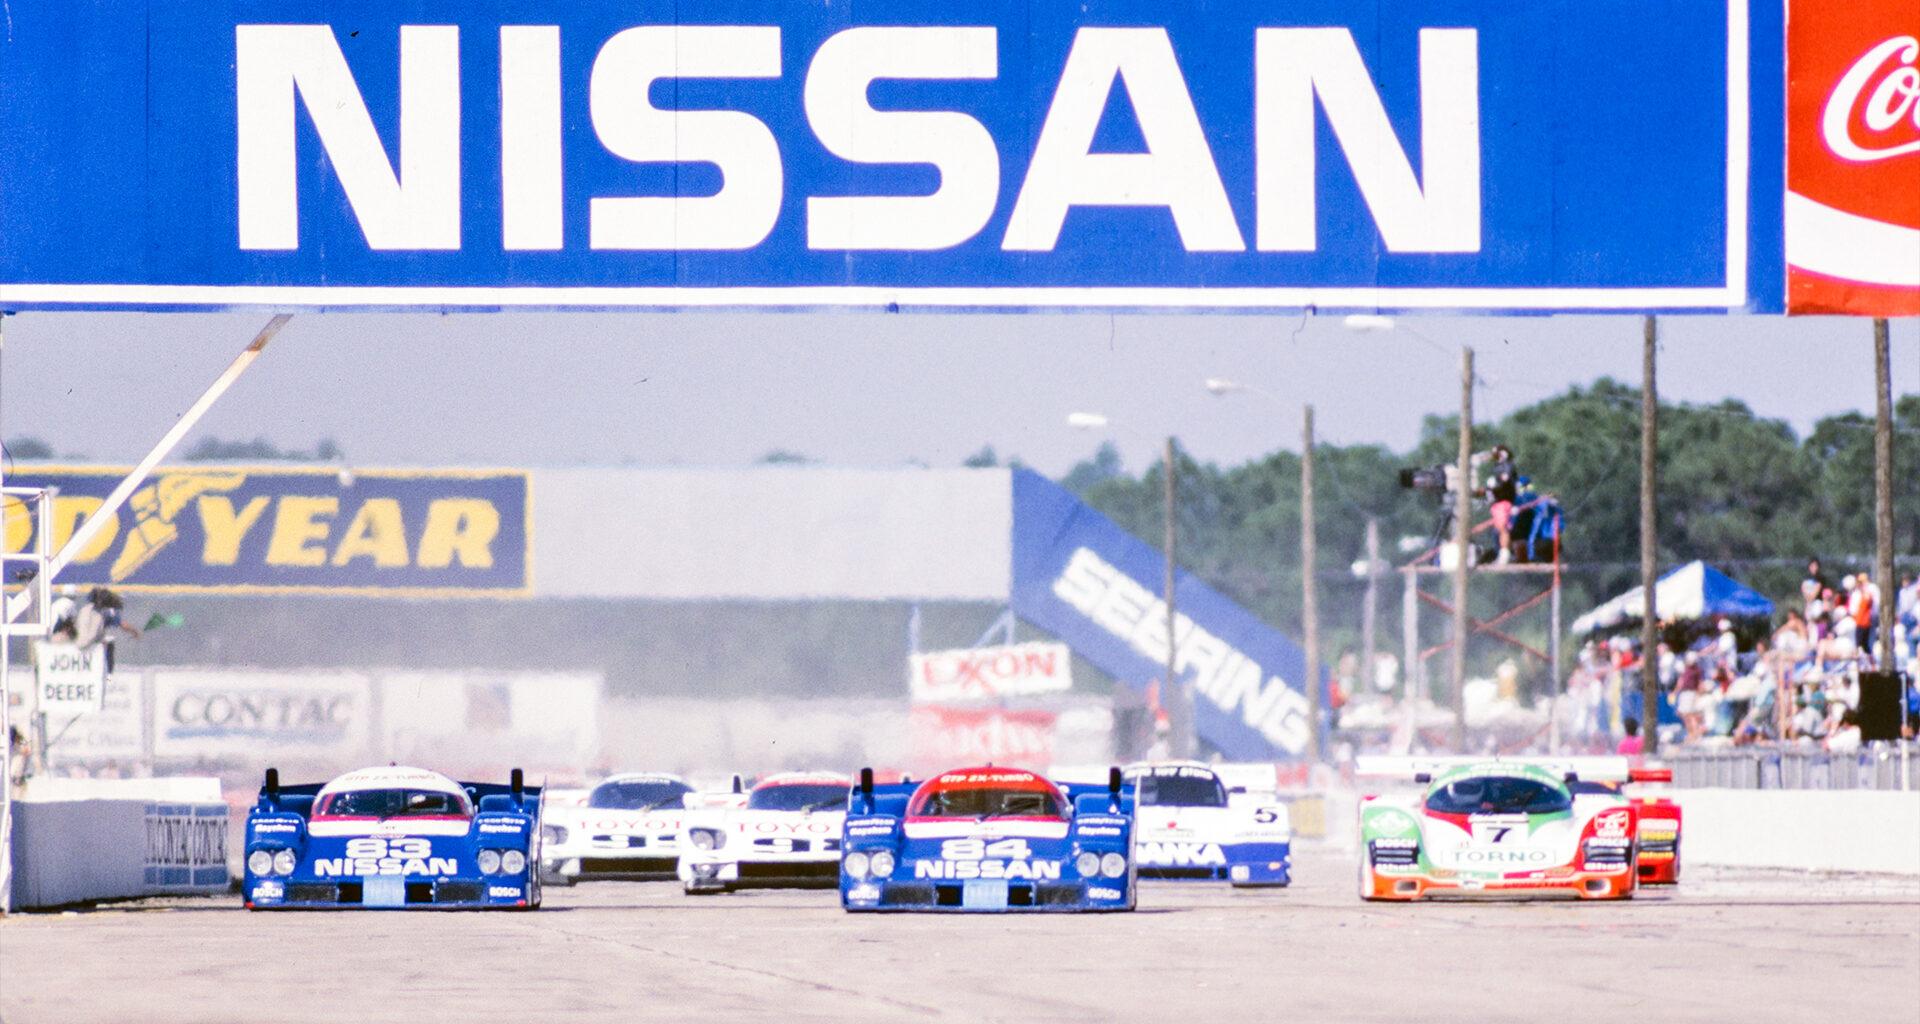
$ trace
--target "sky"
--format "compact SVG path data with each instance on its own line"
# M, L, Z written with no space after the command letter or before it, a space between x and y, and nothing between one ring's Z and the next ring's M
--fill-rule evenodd
M955 466L985 444L1056 476L1111 439L1132 471L1151 463L1169 432L1198 458L1230 466L1300 443L1302 404L1313 403L1321 442L1411 447L1426 415L1458 409L1461 344L1475 348L1479 423L1603 376L1639 383L1641 324L1639 317L1415 317L1378 332L1352 331L1340 317L1221 315L766 313L635 314L299 314L193 435L267 440L294 449L333 437L354 466L746 465L777 449L848 467ZM0 437L39 436L65 455L130 463L142 455L267 320L266 314L35 314L6 317L0 360ZM1658 385L1664 400L1707 404L1732 397L1804 434L1823 415L1873 409L1872 327L1864 319L1704 317L1663 318ZM1920 392L1920 320L1893 324L1894 393ZM1234 379L1250 389L1216 398L1203 387L1207 377ZM1069 427L1074 411L1106 416L1104 431Z

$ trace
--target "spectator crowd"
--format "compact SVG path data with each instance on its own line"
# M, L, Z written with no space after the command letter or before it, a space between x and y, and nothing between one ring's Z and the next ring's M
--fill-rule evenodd
M1656 720L1663 741L1741 745L1770 741L1789 741L1839 752L1857 750L1862 742L1859 715L1861 674L1887 668L1901 674L1910 735L1916 694L1911 678L1920 641L1920 580L1904 576L1889 607L1881 587L1865 573L1829 578L1815 559L1781 622L1736 622L1723 617L1703 623L1662 623L1655 660L1663 709ZM1561 711L1562 733L1582 745L1635 752L1648 719L1641 696L1642 654L1637 636L1623 635L1587 642L1567 683ZM1893 664L1881 667L1878 642L1883 630L1891 630Z

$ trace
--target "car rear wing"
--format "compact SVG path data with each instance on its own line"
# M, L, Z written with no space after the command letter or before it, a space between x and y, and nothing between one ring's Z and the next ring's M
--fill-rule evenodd
M1671 782L1672 772L1667 768L1634 767L1625 756L1497 757L1446 756L1363 756L1355 759L1355 775L1366 778L1397 778L1423 782L1440 773L1463 766L1508 764L1529 766L1546 770L1575 781L1600 783Z
M895 783L876 783L874 770L870 767L862 767L849 793L848 814L882 814L904 817L909 799L920 783L906 781Z
M293 813L305 818L310 817L313 801L325 783L282 785L278 768L270 767L265 770L263 783L253 810L256 813Z

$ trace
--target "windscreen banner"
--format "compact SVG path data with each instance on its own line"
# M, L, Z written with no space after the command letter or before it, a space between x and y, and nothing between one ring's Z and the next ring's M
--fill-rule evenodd
M1014 470L1014 574L1011 606L1019 618L1052 634L1118 680L1142 691L1167 674L1167 607L1159 592L1165 566L1162 553L1132 536L1071 493L1031 470ZM1245 761L1288 760L1305 754L1312 726L1306 697L1304 652L1280 633L1188 572L1180 570L1175 585L1174 664L1180 680L1192 686L1195 734L1227 759Z
M601 0L530 0L508 6L453 0L9 0L0 51L0 308L694 308L1645 310L1780 310L1782 8L1765 0L1429 0L975 1L744 0L699 10Z
M1920 4L1910 0L1789 0L1788 63L1788 193L1784 212L1790 313L1847 313L1886 317L1920 315Z
M196 465L157 469L84 547L59 581L83 588L99 585L132 592L314 592L409 596L519 596L530 592L530 491L525 471L403 471ZM8 475L10 485L53 488L51 546L59 550L129 472L119 467L22 466ZM6 551L30 551L37 526L29 516L7 516Z

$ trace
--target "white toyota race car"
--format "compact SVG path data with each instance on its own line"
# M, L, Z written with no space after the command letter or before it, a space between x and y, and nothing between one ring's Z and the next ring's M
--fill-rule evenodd
M1253 792L1227 785L1214 769L1200 762L1180 761L1136 764L1125 769L1125 779L1135 788L1135 856L1140 878L1225 880L1236 887L1279 887L1290 882L1290 823L1287 806L1272 792Z
M743 806L689 811L680 845L679 876L689 894L724 892L746 887L833 888L839 884L841 841L851 785L850 776L833 773L789 773L772 775L759 782L747 796Z
M593 787L584 806L551 806L545 809L542 828L541 863L543 881L569 886L577 881L593 879L666 880L676 877L688 798L696 792L678 776L661 773L630 773L613 775Z

